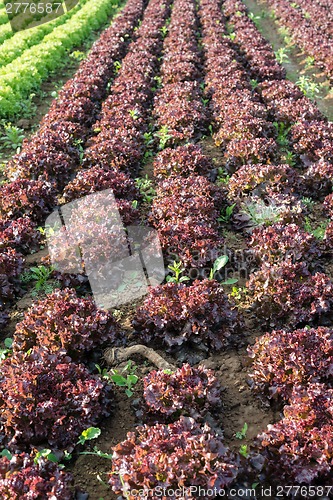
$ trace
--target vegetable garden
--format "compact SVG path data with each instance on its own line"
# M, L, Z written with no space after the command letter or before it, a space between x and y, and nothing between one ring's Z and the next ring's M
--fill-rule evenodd
M333 127L332 123L333 27L330 0L222 0L128 0L121 5L112 0L82 0L61 16L29 29L29 17L24 30L13 33L4 4L0 4L0 322L2 347L0 353L0 498L6 500L62 500L234 498L333 498L333 263ZM111 189L123 225L155 229L163 255L165 278L161 284L151 283L146 295L107 310L96 304L81 252L77 268L71 268L74 247L89 240L95 252L113 249L119 260L123 247L115 244L117 225L108 224L109 208L102 204L97 218L89 195L106 192L111 205ZM45 224L49 215L85 198L85 224L72 217L73 233L51 231ZM263 33L268 19L281 41L277 51ZM301 62L296 76L288 70L293 50ZM51 237L57 251L50 257L47 245ZM48 104L44 114L37 110L43 98ZM68 273L55 265L57 259L68 266ZM262 11L259 16L251 11L252 2ZM111 262L109 272L116 275L117 262ZM98 268L98 281L106 278ZM128 230L126 248L132 243Z

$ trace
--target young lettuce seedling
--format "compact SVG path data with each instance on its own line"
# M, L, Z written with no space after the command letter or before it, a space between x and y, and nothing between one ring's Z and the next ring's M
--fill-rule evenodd
M229 260L229 258L226 254L222 256L218 257L215 261L212 268L211 268L209 276L209 279L214 279L215 274L225 267ZM237 283L238 279L231 278L221 283L223 284L221 285L229 285Z
M247 433L248 427L247 423L245 422L243 427L241 431L236 432L235 436L236 438L241 440L245 438Z
M184 266L183 268L181 262L174 261L172 265L171 263L168 267L174 274L174 276L168 276L166 277L166 281L172 283L180 283L191 280L188 276L181 276L181 275L185 270Z

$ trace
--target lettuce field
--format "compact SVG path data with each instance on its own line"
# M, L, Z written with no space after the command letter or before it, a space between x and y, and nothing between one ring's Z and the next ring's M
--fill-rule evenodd
M68 0L60 2L0 3L0 500L134 500L138 498L170 500L209 499L333 499L333 182L333 0Z

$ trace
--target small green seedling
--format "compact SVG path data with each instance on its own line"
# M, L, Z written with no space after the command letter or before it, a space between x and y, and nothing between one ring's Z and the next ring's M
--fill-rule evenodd
M226 255L224 255L217 258L214 263L213 266L210 271L209 279L213 279L215 274L225 267L229 260L229 257Z
M120 70L122 65L121 64L119 61L115 61L114 63L114 67L115 73L116 75Z
M168 142L172 137L172 133L171 135L167 126L162 126L155 134L155 135L159 140L159 148L160 150L164 150L166 147Z
M0 349L0 361L2 361L8 357L11 353L12 352L12 348L13 340L10 338L6 338L4 341L5 348L4 349Z
M12 458L12 455L10 451L6 449L3 449L0 454L1 457L5 457L9 460L13 459Z
M230 295L232 297L236 300L238 301L242 300L243 297L247 290L245 287L233 287L231 292Z
M320 92L320 88L319 84L315 82L310 78L306 76L302 75L296 83L300 88L304 95L310 99L315 99L316 95Z
M91 440L96 439L101 435L101 429L96 427L90 427L83 431L82 432L77 443L78 444L84 445L86 442L87 441Z
M146 147L150 147L152 146L154 142L154 138L152 132L145 132L143 136L145 144Z
M327 227L329 223L329 221L322 221L317 227L313 227L309 218L310 217L305 217L304 230L313 235L316 239L321 240L324 238Z
M283 155L283 162L289 165L290 166L295 166L296 163L295 154L290 151L285 151Z
M0 141L2 142L4 147L19 152L23 141L24 137L23 129L17 128L19 127L14 126L10 123L3 124L4 130L4 134L0 137Z
M164 26L160 29L163 39L167 36L168 32L168 27L166 26Z
M314 205L314 200L308 197L302 197L302 199L301 200L304 205L311 211L313 209Z
M289 142L288 135L291 127L282 122L274 122L273 125L275 128L277 132L277 138L276 140L279 146L283 148L287 148L289 146Z
M71 58L77 61L82 61L86 57L85 53L81 51L75 50L70 55Z
M111 376L112 381L118 386L121 387L126 387L125 393L130 398L133 394L132 387L138 382L138 378L136 375L132 374L128 375L125 377L115 370L114 369L114 372Z
M84 455L93 455L98 456L98 457L107 459L112 460L112 454L105 453L98 449L97 446L93 446L93 451L88 451L82 452L79 454Z
M220 216L217 220L219 221L217 222L228 223L229 223L231 219L236 203L235 203L230 206L227 206L224 211L224 214L222 210Z
M77 443L83 445L88 441L96 439L101 435L101 429L96 427L90 427L82 432ZM112 459L112 455L107 453L105 453L100 450L99 450L97 446L93 446L93 451L88 451L80 452L80 455L93 455L97 456L101 458ZM68 456L71 458L71 455Z
M228 184L231 176L221 167L218 168L218 173L216 181L217 184Z
M242 445L239 450L240 456L241 454L244 458L248 458L249 456L248 448L247 445Z
M125 393L130 398L133 394L132 387L136 385L139 379L134 373L136 371L137 367L133 365L130 359L121 373L115 369L111 371L110 379L119 387L126 387Z
M54 270L53 266L47 267L43 265L32 267L23 273L20 278L23 283L27 283L33 281L35 281L34 289L31 293L31 295L35 296L42 292L46 294L51 293L54 289L59 287L59 283L55 280L49 281L51 277Z
M180 283L191 280L188 276L181 276L181 275L185 270L181 262L174 261L172 265L171 263L168 267L174 274L174 276L168 276L166 277L166 281L172 283Z
M139 115L138 111L135 109L131 109L133 110L129 110L129 113L132 119L133 118L135 120L139 119L140 116Z
M313 67L315 62L315 58L312 56L308 56L307 58L306 56L305 63L305 68L306 70L314 68Z
M45 458L50 461L54 463L58 463L59 461L58 457L53 453L52 454L52 450L48 449L44 449L39 451L38 451L35 456L34 461L35 464L38 464L40 458Z
M248 427L247 423L245 422L243 427L241 431L236 432L235 436L236 438L241 440L245 438L247 433Z
M226 254L222 256L218 257L215 261L212 268L211 268L209 276L209 279L214 279L215 274L225 267L229 260L229 258ZM231 278L221 283L223 285L229 285L237 283L238 279Z
M143 178L136 178L135 181L136 185L140 192L142 196L145 203L151 204L153 200L156 196L156 191L154 187L153 186L153 181L148 178L148 174Z
M286 62L289 62L289 58L288 53L289 49L286 47L281 47L275 52L275 56L279 64L282 64Z

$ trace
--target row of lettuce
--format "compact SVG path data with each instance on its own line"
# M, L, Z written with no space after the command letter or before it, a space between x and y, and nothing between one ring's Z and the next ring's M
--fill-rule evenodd
M8 412L2 423L3 444L12 456L1 460L1 482L0 489L2 498L43 498L50 496L61 499L75 498L72 475L60 469L57 464L43 458L34 460L37 450L45 444L62 456L65 449L69 452L74 448L82 431L99 422L102 417L110 414L114 406L112 387L90 372L83 363L92 349L99 349L106 343L123 344L123 335L112 315L97 309L92 299L80 299L74 290L67 289L57 291L45 300L35 304L17 326L13 341L13 353L4 363L1 370L1 380L10 382L6 389L3 385L3 409L7 408ZM19 251L28 253L39 246L37 227L57 203L56 197L79 164L79 150L76 139L80 138L83 143L90 133L90 128L106 94L108 84L115 74L115 63L123 58L145 7L144 2L128 1L122 12L94 45L86 60L82 62L77 73L63 88L35 136L24 144L21 154L13 162L21 162L17 180L4 186L1 198L1 222L2 226L1 273L1 298L2 307L12 299L17 290L19 273L23 262ZM23 398L12 405L8 401L20 392ZM44 332L45 338L32 337L37 331ZM22 391L14 389L21 379L24 385ZM15 406L15 414L11 423L10 415ZM37 328L38 316L44 324ZM7 320L2 312L2 322ZM55 334L52 342L51 331ZM8 379L7 370L12 374ZM47 338L47 346L42 345Z
M189 282L169 283L152 288L132 323L141 342L174 352L179 346L203 348L210 353L221 351L244 330L243 319L216 279L204 279L201 270L211 265L225 246L217 225L218 212L235 203L234 225L245 234L258 270L251 275L247 285L247 300L265 333L248 352L253 359L251 375L253 389L284 404L284 418L261 435L247 460L231 453L219 436L203 423L208 411L220 410L221 394L213 373L187 366L173 373L152 372L144 381L144 401L149 425L141 427L115 448L109 481L115 492L132 499L131 490L152 489L167 484L171 490L183 485L222 488L245 478L274 482L328 485L332 462L331 390L329 385L332 346L331 319L333 285L325 273L316 271L331 258L331 224L320 242L303 228L309 205L304 203L304 195L323 202L325 209L332 212L332 128L313 103L286 79L284 69L276 63L272 50L247 15L246 7L237 0L218 1L201 0L198 11L193 0L175 0L163 50L160 84L154 99L152 87L158 76L164 26L170 6L151 0L132 44L127 45L123 30L133 29L142 13L143 5L129 1L123 13L103 35L73 79L67 83L36 134L6 168L12 182L3 186L0 211L7 234L7 249L2 252L3 270L15 269L0 291L5 300L8 287L13 297L22 262L17 234L21 234L27 251L35 243L36 226L56 203L55 194L62 194L67 201L108 188L113 188L124 223L133 222L138 215L131 201L140 199L132 179L144 155L149 118L167 132L166 143L171 146L156 157L153 172L158 184L149 219L159 233L165 256L171 250L187 269L199 271ZM105 343L122 346L126 339L111 314L97 310L91 299L79 299L73 290L64 289L35 305L17 326L14 338L14 354L3 363L2 401L16 401L1 415L5 442L12 452L27 452L29 445L47 444L51 448L72 450L82 429L95 424L113 405L109 387L77 362ZM61 487L71 499L70 476L45 460L35 463L27 454L2 460L7 498L15 498L15 486L10 471L21 474L25 482L28 468L43 479L44 492ZM221 149L230 179L224 190L210 181L214 178L214 164L196 145L181 143L198 139L211 120L215 144ZM273 225L253 229L248 207L274 207ZM21 382L31 387L37 407L32 408L16 388ZM287 128L292 162L280 142L281 123ZM115 76L103 106L97 123L96 114L106 94L107 82ZM79 171L81 150L76 139L84 146L84 169ZM128 51L116 76L114 63L121 59L126 47ZM57 387L60 403L51 399L50 387ZM84 391L89 391L89 412L83 409ZM235 35L231 41L226 28L227 20ZM254 91L251 81L254 77L259 84ZM198 36L199 27L202 31L201 52ZM41 390L34 381L43 379ZM26 426L26 415L34 425ZM73 326L72 317L81 319Z
M307 55L313 58L314 64L322 70L331 81L333 74L332 51L332 30L331 7L330 5L314 0L307 2L300 0L293 2L286 0L267 0L267 4L273 11L278 24L287 29L293 42Z

